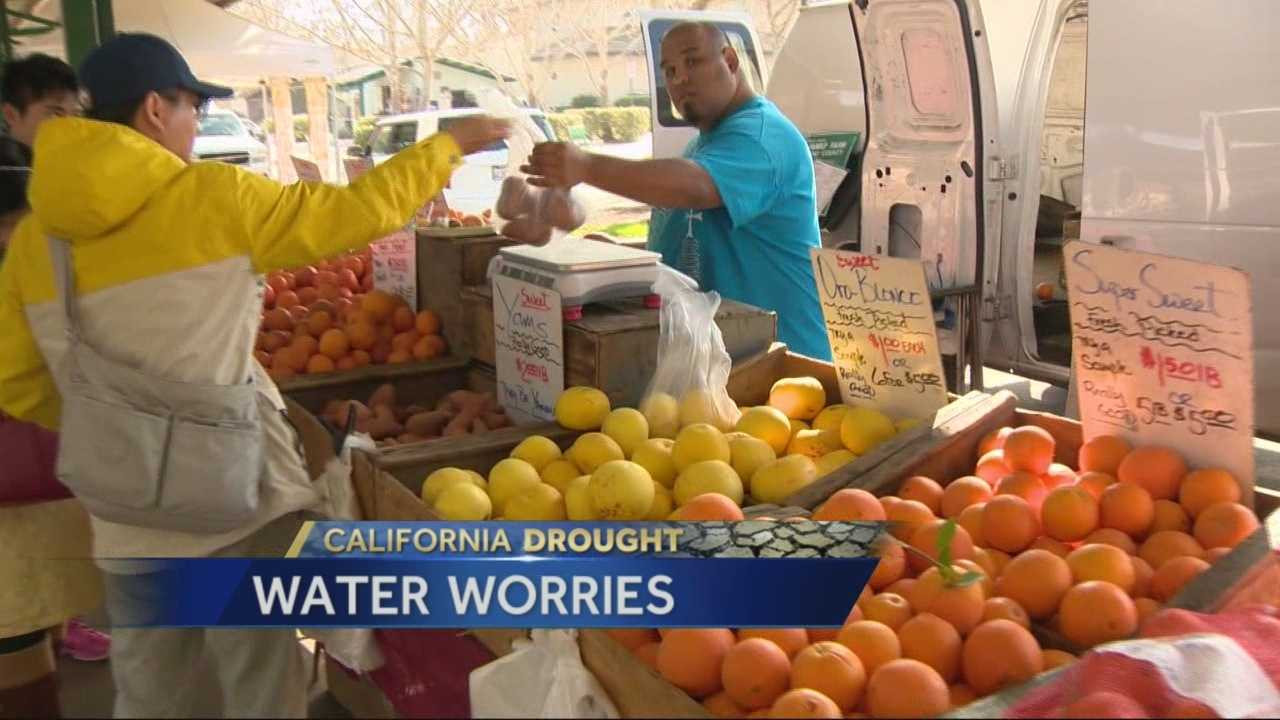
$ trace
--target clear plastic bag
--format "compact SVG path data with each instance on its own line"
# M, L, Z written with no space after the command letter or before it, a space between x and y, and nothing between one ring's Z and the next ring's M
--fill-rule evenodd
M532 630L530 641L518 643L519 647L513 653L471 672L470 689L472 717L497 718L618 718L619 714L604 688L582 662L574 630Z
M504 183L493 213L507 222L500 229L505 235L530 244L540 245L560 239L585 223L585 210L569 188L540 188L529 185L526 176L521 169L532 153L535 145L543 140L543 134L526 113L519 108L505 95L495 89L491 89L481 95L479 105L490 116L511 119L513 126L508 142L508 158Z
M697 423L710 424L725 432L730 431L740 418L740 411L727 392L727 383L733 365L715 318L722 301L717 292L702 293L694 280L666 266L658 265L658 278L652 289L662 300L657 367L641 404L641 410L649 419L651 437L673 437L682 426Z

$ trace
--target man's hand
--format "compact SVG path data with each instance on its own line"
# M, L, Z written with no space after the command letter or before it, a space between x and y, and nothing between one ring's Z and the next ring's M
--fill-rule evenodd
M460 147L464 156L480 151L498 141L509 137L512 129L510 121L497 119L485 115L466 117L459 120L449 127L445 132L453 137Z
M559 187L568 188L585 181L590 156L571 143L557 142L549 142L536 145L529 159L529 164L522 167L522 171L530 175L529 184L541 187Z

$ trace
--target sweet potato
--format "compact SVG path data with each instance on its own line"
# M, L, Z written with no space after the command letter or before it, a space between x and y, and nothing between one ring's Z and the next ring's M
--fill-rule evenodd
M485 424L491 429L499 429L508 427L512 424L509 418L504 413L491 412L484 417Z
M406 432L414 434L425 438L440 435L443 429L454 416L446 411L431 411L418 413L409 418L405 424Z
M374 440L381 440L400 435L405 431L403 426L395 420L394 415L390 408L382 404L373 409L373 417L368 426L368 433Z
M385 406L393 409L396 405L396 391L394 386L389 384L384 384L375 390L370 397L368 405L372 408L380 406Z
M344 417L347 410L347 404L342 401L334 400L326 403L320 417L338 425L338 417Z
M452 419L444 428L441 434L445 437L451 437L468 434L473 422L479 415L475 412L467 410L463 410Z
M472 433L477 434L488 432L490 429L483 419L477 417L472 423L471 429Z
M371 410L363 404L356 401L348 401L341 404L341 407L332 419L335 425L340 428L346 428L348 421L349 414L354 411L356 414L356 428L357 432L367 432L368 425L373 415Z
M408 444L420 442L426 438L409 432L407 432L396 438L398 443L403 444Z

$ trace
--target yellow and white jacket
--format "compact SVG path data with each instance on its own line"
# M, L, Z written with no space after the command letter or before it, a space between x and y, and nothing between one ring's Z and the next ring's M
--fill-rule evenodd
M57 119L44 124L37 138L29 198L33 213L16 228L0 274L0 411L56 430L60 424L59 368L65 349L65 321L57 299L46 237L63 237L72 243L80 315L86 340L102 354L156 376L182 382L237 384L256 374L262 388L268 463L258 516L249 526L223 535L205 536L117 525L93 518L94 554L99 558L202 556L230 545L281 515L316 505L318 499L296 448L296 437L283 416L280 394L253 357L265 285L264 272L309 264L360 248L404 225L420 206L440 192L461 160L461 150L449 134L438 134L401 153L346 187L303 182L286 186L226 164L189 164L128 127L79 119Z

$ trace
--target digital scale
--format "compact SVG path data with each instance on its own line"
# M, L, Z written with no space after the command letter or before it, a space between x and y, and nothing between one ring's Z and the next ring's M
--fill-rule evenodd
M656 309L661 307L661 298L653 293L652 288L658 277L658 266L661 256L657 253L594 240L559 239L542 246L521 245L501 249L490 263L489 278L497 274L525 281L556 292L560 295L564 321L581 320L584 305L610 300L643 297L647 308Z

